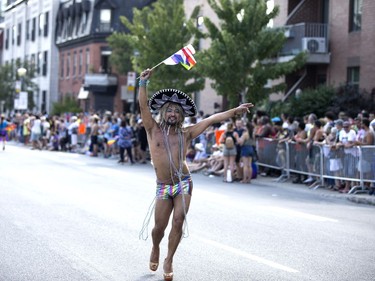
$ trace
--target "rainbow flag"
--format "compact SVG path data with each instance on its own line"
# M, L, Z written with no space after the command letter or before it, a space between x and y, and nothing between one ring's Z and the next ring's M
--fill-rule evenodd
M107 141L107 145L110 146L111 146L115 143L117 142L118 138L118 136L116 136L116 137Z
M10 124L4 129L9 132L10 132L16 129L16 125L14 124Z
M196 61L192 54L195 54L195 50L193 46L190 44L175 53L171 56L163 61L164 64L169 65L175 65L180 63L183 66L188 70L190 70L196 63Z

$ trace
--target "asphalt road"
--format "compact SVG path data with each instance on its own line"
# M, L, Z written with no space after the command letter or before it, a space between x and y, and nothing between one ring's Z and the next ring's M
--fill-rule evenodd
M132 281L162 281L162 265L154 275L147 269L152 239L145 241L139 239L139 232L154 195L155 179L151 165L118 165L114 159L91 158L87 156L60 152L37 151L11 144L0 155L0 281L48 281L52 280L81 281L91 280ZM188 218L189 237L183 239L177 251L174 262L175 281L263 280L267 281L296 280L341 280L375 280L375 207L323 195L319 190L313 191L304 187L285 183L279 185L267 178L258 178L250 185L223 183L219 177L212 178L199 174L193 174L194 185L193 198ZM161 246L161 262L166 253L168 229ZM149 232L153 224L151 220Z

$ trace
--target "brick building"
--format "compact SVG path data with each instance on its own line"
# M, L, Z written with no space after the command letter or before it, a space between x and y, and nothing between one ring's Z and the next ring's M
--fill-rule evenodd
M282 51L280 59L285 59L290 56L301 51L308 51L308 59L304 68L300 71L286 77L286 81L289 87L283 98L296 93L297 89L313 88L320 84L338 86L347 83L370 92L375 92L375 53L374 49L375 43L375 0L275 0L274 4L280 6L280 13L274 22L274 27L283 26L287 27L286 35L288 40Z
M122 86L126 84L127 77L119 75L112 70L109 60L111 53L106 38L115 31L125 31L118 17L125 16L131 20L133 7L141 8L154 2L149 0L138 1L134 0L125 1L117 0L85 0L79 1L75 0L61 1L57 15L56 38L56 44L59 50L59 92L60 98L68 97L79 98L82 109L86 111L129 111L131 103L133 103L133 95L124 98L127 88Z

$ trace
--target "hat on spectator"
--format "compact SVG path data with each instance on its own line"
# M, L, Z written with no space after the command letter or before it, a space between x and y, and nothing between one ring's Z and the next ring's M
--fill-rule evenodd
M344 123L342 119L339 119L335 121L335 125L343 126L343 122Z
M281 121L280 117L275 117L271 119L273 123L274 122L275 123L276 122L280 122Z
M350 122L349 121L345 121L344 123L343 121L343 127L345 128L346 127L350 127Z

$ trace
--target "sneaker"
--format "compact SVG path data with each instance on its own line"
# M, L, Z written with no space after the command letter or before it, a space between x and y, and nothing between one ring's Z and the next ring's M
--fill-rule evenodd
M312 183L314 180L312 177L308 177L307 179L302 182L305 184Z

